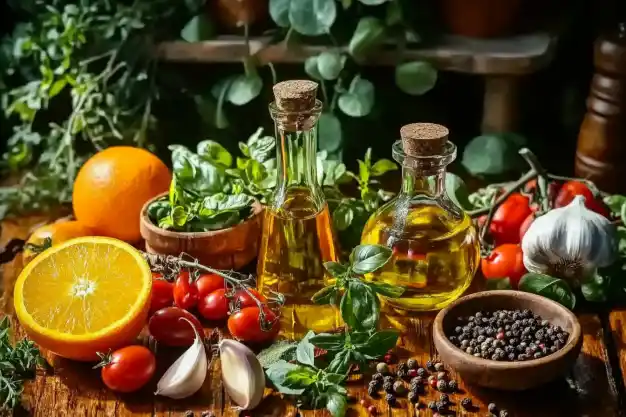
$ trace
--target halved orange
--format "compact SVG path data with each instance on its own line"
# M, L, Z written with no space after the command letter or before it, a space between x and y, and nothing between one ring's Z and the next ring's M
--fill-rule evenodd
M96 237L81 237L64 242L45 251L28 264L16 281L14 293L14 303L17 316L27 335L41 347L66 358L89 361L98 359L97 352L106 352L133 342L145 324L149 310L152 279L150 268L139 252L127 243L112 238Z

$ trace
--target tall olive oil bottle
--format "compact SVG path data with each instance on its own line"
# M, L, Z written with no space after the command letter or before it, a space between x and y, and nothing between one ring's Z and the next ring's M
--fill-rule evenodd
M417 123L404 126L400 131L402 139L393 144L393 158L402 165L402 188L397 196L379 209L369 218L362 235L362 244L384 244L393 250L392 258L385 266L367 278L405 287L403 297L383 300L397 310L439 310L456 299L468 288L478 267L480 254L477 233L469 216L451 201L445 190L446 166L456 158L456 146L448 140L448 129L443 126L427 123Z
M283 294L286 300L281 317L281 333L288 338L302 337L308 330L328 331L340 326L340 315L332 305L314 305L311 300L312 296L326 285L330 277L326 274L323 264L328 261L337 261L337 251L328 207L322 189L317 180L317 125L323 104L316 99L317 83L310 81L294 80L279 83L274 86L275 101L269 105L270 113L275 123L275 136L277 140L277 184L265 210L257 271L258 286L261 293L270 297L274 291Z

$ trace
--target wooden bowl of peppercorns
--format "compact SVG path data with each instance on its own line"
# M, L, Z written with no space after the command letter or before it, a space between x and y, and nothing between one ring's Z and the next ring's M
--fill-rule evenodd
M533 388L553 380L564 374L577 359L582 345L581 327L576 317L570 310L549 299L530 293L503 290L476 293L460 298L438 313L433 326L433 336L435 345L443 362L456 371L465 382L495 389L518 391Z

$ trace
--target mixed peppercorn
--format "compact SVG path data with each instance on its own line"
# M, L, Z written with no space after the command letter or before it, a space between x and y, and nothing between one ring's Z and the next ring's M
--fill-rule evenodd
M456 346L467 353L476 357L498 361L523 361L540 358L556 352L566 344L569 338L569 333L557 325L552 324L538 315L527 309L525 310L498 310L491 313L478 312L468 317L459 317L453 335L448 335L448 339Z

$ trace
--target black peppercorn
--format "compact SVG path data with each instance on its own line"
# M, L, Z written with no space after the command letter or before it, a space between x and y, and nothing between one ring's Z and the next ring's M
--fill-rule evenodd
M446 411L447 407L447 404L440 402L436 402L436 409L439 413L440 412Z
M434 364L435 371L439 372L443 371L444 367L442 363L439 362Z
M377 391L378 391L376 386L371 384L368 387L368 394L370 397L374 397L377 395Z
M437 405L435 401L430 401L428 404L428 408L432 410L436 410L437 409Z
M488 406L488 411L493 414L495 414L497 411L497 407L495 403L489 403Z
M467 397L462 399L461 404L462 407L467 410L472 407L472 399Z
M413 403L417 403L419 399L419 396L417 392L413 391L412 391L408 394L407 398L409 402Z
M439 398L439 401L444 404L449 404L450 402L449 396L446 394L441 394Z
M426 363L426 368L429 370L434 370L433 366L432 361L428 360ZM469 340L467 341L468 343L469 345ZM419 375L419 371L418 369L418 373Z
M417 375L423 378L424 377L428 374L427 373L426 369L422 368L419 368L417 371Z
M508 417L509 415L508 411L506 410L501 410L499 414L499 417Z
M391 393L387 393L385 397L386 402L390 405L392 406L396 404L396 397Z
M383 382L386 383L388 383L393 384L393 383L395 380L396 379L392 376L386 376L383 378Z
M383 390L389 393L393 391L393 383L388 381L383 384Z
M448 383L448 388L450 392L456 392L458 388L458 384L457 382L453 380Z
M409 369L417 369L418 365L417 361L414 359L412 358L407 360L406 364Z
M447 384L445 380L441 379L437 381L437 388L438 390L443 392L444 391L447 389Z
M398 369L396 373L397 377L400 378L405 378L407 375L407 370L403 369Z
M397 365L397 368L395 369L400 370L406 371L408 370L408 366L407 365L404 361L400 361Z
M372 381L377 381L381 383L384 382L384 378L383 374L379 373L376 373L372 375Z
M189 410L185 412L185 417L194 417L194 412L190 410Z

